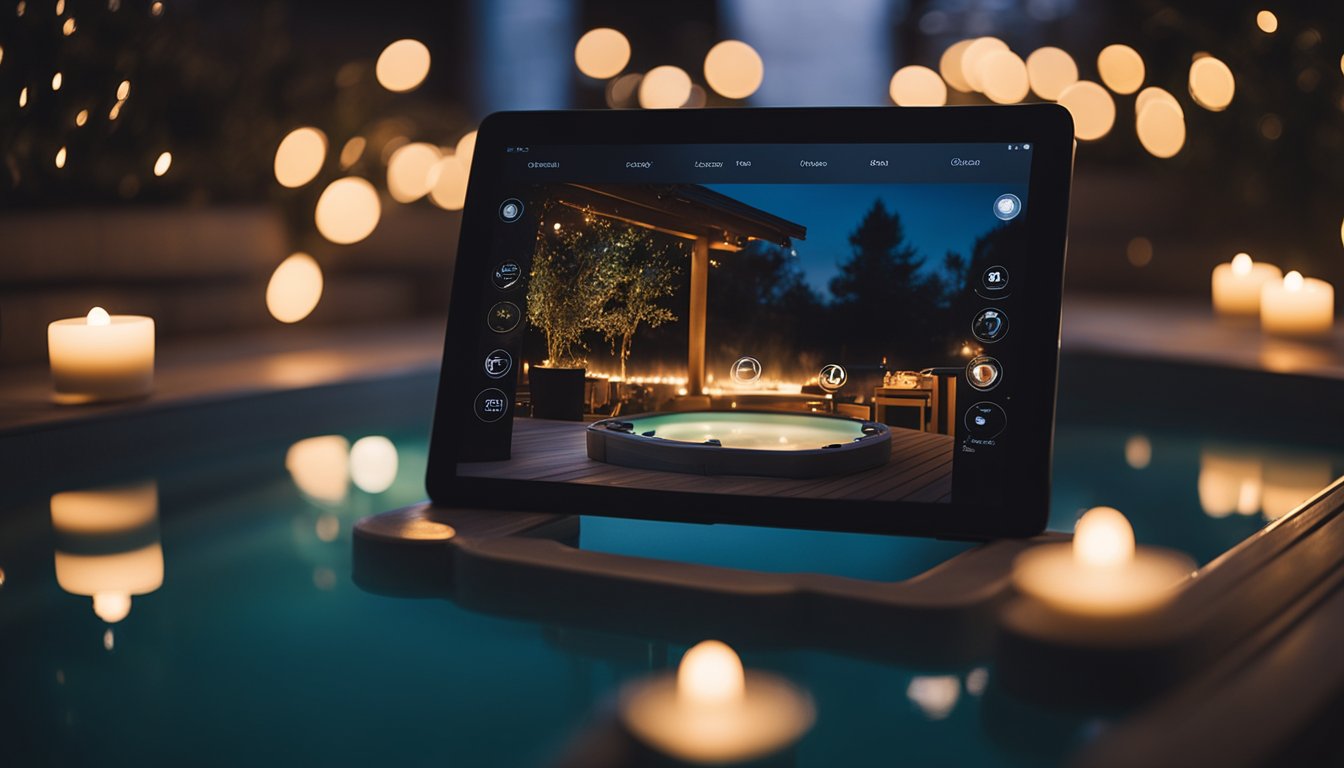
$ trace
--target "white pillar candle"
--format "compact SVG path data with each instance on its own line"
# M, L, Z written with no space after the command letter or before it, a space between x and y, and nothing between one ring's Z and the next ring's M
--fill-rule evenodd
M1262 329L1267 333L1291 336L1319 336L1329 334L1333 327L1334 317L1334 288L1329 282L1313 278L1304 278L1298 271L1291 271L1279 282L1266 283L1262 288L1260 313Z
M1255 263L1247 253L1237 253L1230 263L1217 265L1212 274L1212 295L1215 310L1219 315L1253 317L1259 313L1262 287L1266 284L1279 281L1283 274L1277 266L1263 262Z
M94 307L86 317L57 320L48 326L49 354L56 402L69 404L133 398L148 395L153 387L155 328L153 318L131 315L110 315L100 307Z

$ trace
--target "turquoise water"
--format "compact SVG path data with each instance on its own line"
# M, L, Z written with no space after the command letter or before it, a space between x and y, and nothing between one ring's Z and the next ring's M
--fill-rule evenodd
M425 440L413 422L380 430L396 449L394 472L383 441L357 442L365 432L311 436L115 478L156 492L147 526L140 510L95 497L73 500L125 518L127 530L93 537L54 519L46 490L16 501L0 521L0 655L4 684L0 765L257 765L262 763L541 766L561 753L623 681L673 665L686 647L663 638L483 615L442 599L389 598L363 592L351 581L351 526L360 516L418 501L425 464ZM1104 721L1040 711L997 690L991 659L932 665L775 646L739 648L748 666L776 670L809 689L819 705L818 725L797 748L799 766L1052 764L1104 728ZM1125 418L1123 427L1061 424L1058 435L1052 527L1067 531L1080 511L1097 503L1119 507L1132 518L1140 541L1179 548L1205 563L1257 530L1301 488L1344 471L1341 455L1305 448L1180 435ZM589 549L771 571L815 571L882 580L906 579L965 549L964 544L910 539L586 518L580 544ZM112 623L94 614L92 597L61 587L92 583L114 591L138 580L128 615Z
M699 444L711 440L719 440L724 447L785 451L819 449L827 445L851 442L863 436L862 423L854 420L785 413L746 413L729 411L657 414L628 420L634 425L632 432L642 434L653 431L658 438Z

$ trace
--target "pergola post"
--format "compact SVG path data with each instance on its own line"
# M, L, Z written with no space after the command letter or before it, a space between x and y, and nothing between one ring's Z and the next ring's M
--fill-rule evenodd
M703 395L705 390L705 369L707 294L709 259L709 238L702 234L694 240L691 251L688 328L689 332L687 393L691 395Z

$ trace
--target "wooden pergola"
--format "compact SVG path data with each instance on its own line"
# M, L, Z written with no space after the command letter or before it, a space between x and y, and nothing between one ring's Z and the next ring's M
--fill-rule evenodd
M705 368L707 293L710 250L736 252L754 239L789 247L793 241L806 239L806 227L753 207L725 195L697 185L639 185L602 187L568 183L556 201L583 211L692 241L688 319L688 394L703 394L705 387Z

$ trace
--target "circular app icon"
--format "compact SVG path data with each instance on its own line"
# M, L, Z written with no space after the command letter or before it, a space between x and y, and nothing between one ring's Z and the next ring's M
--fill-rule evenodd
M495 349L486 356L484 360L483 367L487 376L496 379L502 378L508 374L512 367L512 357L508 352L502 349Z
M495 286L502 290L510 288L517 283L521 276L521 267L516 261L508 260L499 264L492 273L492 280Z
M1006 415L1002 408L995 403L985 401L974 404L967 411L964 417L964 424L966 431L970 436L982 439L991 439L999 435L1003 430L1006 424Z
M499 209L499 215L502 220L507 223L513 223L519 220L523 213L523 203L519 200L515 198L509 198L502 203Z
M745 356L738 359L731 368L731 378L735 383L745 385L753 384L761 377L762 367L759 361L752 357Z
M1002 371L1000 363L994 358L984 355L973 358L968 364L966 370L967 379L971 386L982 391L986 391L996 387L1002 377Z
M826 392L833 392L837 391L843 387L847 381L847 373L845 369L838 364L827 364L819 371L818 383L821 389Z
M982 274L981 284L984 289L990 291L1001 291L1007 288L1009 280L1009 273L1003 266L996 265L988 267Z
M1003 194L996 199L993 206L994 215L998 218L1006 221L1014 218L1021 212L1021 202L1019 198L1012 194Z
M485 422L495 422L504 416L508 409L508 397L502 390L495 388L487 388L479 393L475 399L474 410L477 417Z
M521 321L521 312L518 306L512 302L502 301L493 305L490 309L487 316L487 324L489 328L497 333L506 333L515 329Z
M993 343L1003 338L1008 330L1008 319L1002 311L996 308L986 308L977 313L972 324L972 331L974 336L981 341L987 343Z

